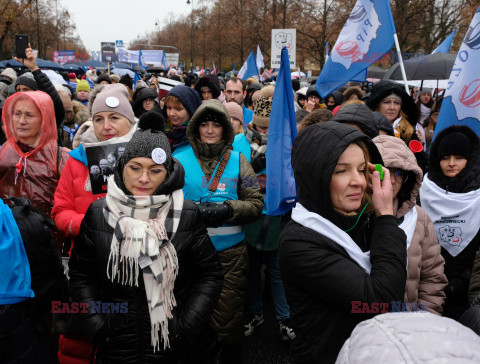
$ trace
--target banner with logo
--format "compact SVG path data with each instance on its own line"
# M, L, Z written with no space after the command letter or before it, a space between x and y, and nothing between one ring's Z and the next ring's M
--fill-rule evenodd
M58 63L76 62L77 61L76 57L75 52L74 50L68 50L66 51L53 51L53 62Z
M388 0L357 0L355 5L335 44L319 77L316 84L316 90L323 99L349 81L355 79L361 73L363 74L368 67L383 57L394 45L395 28Z
M480 6L475 14L458 52L456 60L452 69L435 130L434 137L442 130L452 125L464 125L470 127L480 137L480 69L478 65L480 64Z

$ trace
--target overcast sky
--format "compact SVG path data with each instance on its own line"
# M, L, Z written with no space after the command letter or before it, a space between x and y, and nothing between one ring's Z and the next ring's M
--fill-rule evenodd
M155 23L157 20L159 28L163 25L166 19L189 14L191 10L191 5L187 5L185 0L60 0L58 4L62 3L63 7L68 10L74 23L78 26L76 32L81 38L88 51L100 51L100 42L113 42L117 40L122 40L127 43L136 39L138 35L142 35L155 29Z

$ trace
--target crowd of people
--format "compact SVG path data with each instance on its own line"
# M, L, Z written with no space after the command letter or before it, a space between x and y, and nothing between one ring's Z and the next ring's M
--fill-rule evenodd
M401 85L386 80L371 84L349 83L323 99L306 80L292 79L298 134L291 149L291 163L297 187L297 203L291 211L281 216L269 215L266 203L269 128L275 89L275 80L242 79L223 73L202 75L172 70L159 75L176 83L166 88L155 75L145 74L134 86L132 79L90 69L84 77L65 73L65 84L53 83L38 67L31 48L27 48L23 74L9 68L1 71L2 129L0 136L0 196L8 207L19 203L14 198L25 198L41 219L45 234L50 233L56 253L43 254L53 269L44 274L35 267L40 254L32 254L33 236L21 215L1 204L0 227L9 233L0 237L0 247L11 255L3 260L0 299L0 359L6 363L240 363L243 340L264 322L263 290L270 287L279 339L289 343L295 363L327 363L355 358L355 345L368 320L381 313L409 311L392 319L378 319L377 325L397 325L415 314L439 329L447 319L455 320L457 335L471 329L480 335L480 216L476 211L480 198L480 140L467 126L450 126L433 136L442 100L439 90L412 90L409 95ZM478 358L480 347L472 338L472 349L457 352L450 350L442 358ZM37 296L49 286L48 304L32 304L33 295ZM20 229L2 222L9 220L12 213ZM378 339L370 357L382 349ZM15 247L22 240L27 249ZM19 344L26 338L32 345Z

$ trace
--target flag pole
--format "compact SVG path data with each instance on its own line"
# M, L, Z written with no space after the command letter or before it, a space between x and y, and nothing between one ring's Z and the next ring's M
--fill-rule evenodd
M393 35L398 58L400 63L400 67L404 83L405 89L408 95L410 94L407 81L406 73L404 68L403 61L401 53L397 35L395 32Z

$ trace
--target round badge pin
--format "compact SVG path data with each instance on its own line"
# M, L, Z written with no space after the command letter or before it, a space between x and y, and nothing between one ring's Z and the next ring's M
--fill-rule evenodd
M155 148L152 152L152 160L157 164L163 164L166 160L166 152L161 148Z
M105 103L106 101L106 105L112 108L113 108L117 107L120 103L119 99L113 96L109 96L111 97L106 98Z

